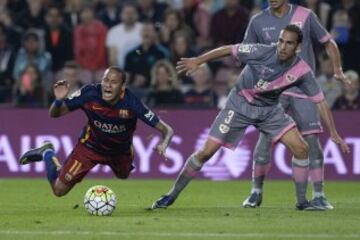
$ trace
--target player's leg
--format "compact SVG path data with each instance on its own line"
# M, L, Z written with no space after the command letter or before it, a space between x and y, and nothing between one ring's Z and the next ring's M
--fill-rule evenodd
M118 155L111 157L109 157L109 161L106 162L107 165L109 165L116 177L122 179L127 179L134 168L133 164L134 156L134 151L132 145L128 151Z
M268 135L261 131L260 130L260 135L254 150L253 158L252 179L252 187L250 195L247 197L243 203L243 207L248 208L252 208L260 206L262 202L263 191L263 187L265 179L271 167L272 147L272 138ZM283 108L286 113L290 105L290 98L282 94L280 98L280 103Z
M304 135L304 140L308 143L309 147L309 153L310 167L309 174L313 184L313 199L310 201L313 205L327 209L333 209L334 207L330 204L325 195L323 187L324 183L324 157L318 134Z
M47 178L54 192L57 197L59 192L64 193L69 191L70 189L66 186L58 181L58 177L61 167L61 166L55 154L53 145L49 142L46 142L38 148L32 149L23 154L20 158L20 164L23 165L28 164L32 162L35 162L44 160L47 174Z
M161 208L165 208L173 203L183 190L201 169L205 162L207 162L216 152L222 145L232 148L235 148L243 135L244 131L249 124L245 123L244 122L240 114L235 112L236 107L233 103L241 104L241 100L230 101L228 100L226 108L220 111L220 112L213 123L209 135L209 137L202 148L187 159L173 186L169 192L153 203L151 209ZM233 97L238 98L237 94Z
M205 162L209 160L216 152L221 146L221 143L217 142L210 138L206 142L204 146L198 151L192 154L186 161L173 186L168 193L164 195L159 199L152 204L151 209L161 208L165 208L173 204L179 195L190 182L197 174L201 169Z
M262 201L263 188L264 180L270 169L271 165L272 140L272 138L260 131L260 135L255 148L253 156L252 180L252 187L251 191L250 196L247 197L243 203L243 207L248 208L252 208L257 207L261 205Z
M78 143L73 150L66 160L63 166L60 171L56 180L52 186L54 195L60 197L65 195L78 183L82 181L82 180L93 167L103 159L102 155L99 154L93 151L81 143Z
M295 183L296 194L297 200L297 207L300 208L308 204L306 196L307 183L309 167L309 162L308 155L309 149L307 143L303 139L300 134L297 128L293 128L282 136L281 140L290 150L293 154L292 163L293 175L293 179Z
M298 99L294 98L292 108L294 119L299 129L305 140L309 146L309 157L310 165L309 174L313 184L313 199L312 201L313 205L327 209L333 209L333 207L327 200L323 189L324 175L324 160L323 151L320 143L318 134L322 132L322 127L320 121L320 117L316 105L307 99Z

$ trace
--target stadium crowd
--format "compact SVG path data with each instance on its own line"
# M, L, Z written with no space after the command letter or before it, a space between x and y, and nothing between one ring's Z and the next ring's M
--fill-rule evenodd
M83 84L99 82L105 69L111 65L117 65L128 72L128 87L150 107L214 108L223 106L228 92L233 85L243 65L230 58L205 65L191 76L177 75L174 65L182 57L191 57L217 46L242 42L247 25L252 16L267 6L267 0L93 0L0 0L0 107L47 107L53 99L51 88L55 80L66 79L70 84L70 93L77 91ZM333 78L333 69L329 58L322 47L316 46L316 52L318 65L317 78L329 104L333 109L346 110L360 110L359 74L360 68L360 2L355 0L302 0L289 2L303 5L313 10L337 43L342 54L343 67L346 75L353 83L344 86Z

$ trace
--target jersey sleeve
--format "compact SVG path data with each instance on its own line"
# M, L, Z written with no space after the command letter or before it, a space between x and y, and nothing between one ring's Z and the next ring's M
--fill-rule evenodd
M142 120L143 122L152 127L155 127L160 120L158 116L141 102L138 98L127 90L129 95L130 107L131 105L132 110L138 118Z
M308 96L308 99L315 103L318 103L324 100L324 96L322 91L320 87L315 79L314 73L311 70L309 73L305 74L299 82L297 86L298 87Z
M253 16L250 21L246 30L243 41L242 43L245 44L253 43L257 43L259 42L257 37L255 24L255 20L254 16Z
M91 86L87 85L76 91L64 100L64 101L66 105L70 111L73 111L77 109L82 108L89 98L89 93L91 90Z
M331 35L330 34L321 24L319 19L315 14L312 10L309 16L310 26L310 30L312 38L319 42L323 44L331 39Z
M270 53L273 52L274 47L272 46L260 44L247 44L241 43L232 46L232 55L238 60L244 63L254 63L252 64L260 63L274 53Z

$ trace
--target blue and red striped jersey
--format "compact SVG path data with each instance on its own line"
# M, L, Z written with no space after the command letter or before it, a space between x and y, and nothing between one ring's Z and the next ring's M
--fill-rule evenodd
M71 112L80 108L84 111L88 119L88 123L84 128L80 137L80 142L100 153L116 153L130 150L131 145L134 132L136 128L137 120L139 118L149 126L154 127L160 121L156 114L149 109L132 93L127 88L125 91L120 97L119 101L114 105L110 105L102 99L101 84L95 85L87 85L73 94L69 97L65 99L65 103Z

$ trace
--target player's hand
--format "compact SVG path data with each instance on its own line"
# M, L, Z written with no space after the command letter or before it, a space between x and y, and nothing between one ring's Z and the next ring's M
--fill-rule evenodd
M158 152L158 154L164 157L165 159L166 160L167 160L166 151L167 145L165 143L161 143L155 147L154 150Z
M65 80L58 80L54 85L54 92L55 98L59 100L63 100L68 94L70 89L69 88L69 83Z
M332 134L331 137L332 141L336 143L338 145L339 145L343 153L350 153L350 149L349 147L340 136L336 133L334 134Z
M339 70L335 72L334 77L337 80L343 83L343 84L350 85L351 85L351 82L346 76L342 70L343 69L339 69Z
M188 77L190 75L197 70L199 66L198 59L196 58L181 58L177 63L176 69L178 74L180 74L185 72Z

